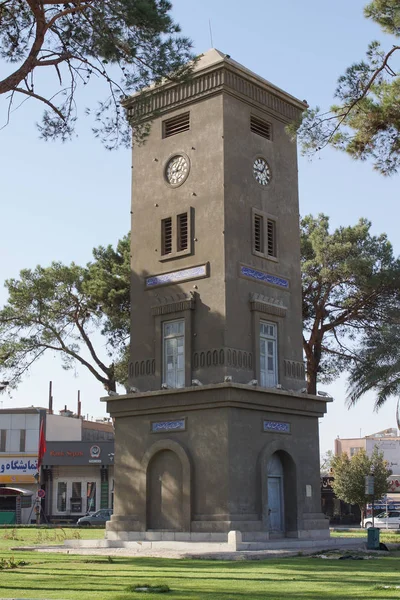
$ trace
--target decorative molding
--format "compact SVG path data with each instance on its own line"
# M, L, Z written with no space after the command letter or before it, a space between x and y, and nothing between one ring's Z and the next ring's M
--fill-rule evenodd
M152 288L164 285L168 285L201 278L205 278L209 276L209 263L207 263L202 265L184 269L178 270L164 274L160 274L148 277L145 280L145 285L146 289L152 289Z
M285 433L290 434L291 432L291 427L290 423L284 422L278 422L274 421L264 420L263 423L263 431L266 432Z
M289 289L289 280L279 276L273 275L259 269L256 269L252 267L241 264L239 266L239 274L241 277L250 279L250 280L269 285L274 285L285 289Z
M296 361L284 359L284 375L289 378L299 380L305 380L305 367L303 362Z
M224 68L219 69L198 76L194 76L189 82L178 84L180 85L154 87L150 92L145 92L127 100L125 104L128 114L128 118L137 118L137 116L148 117L152 117L156 114L164 113L166 111L193 101L194 98L200 97L222 91L224 80Z
M219 366L230 366L236 368L253 371L253 356L252 352L231 348L212 348L214 349L200 350L193 353L192 364L193 371L200 369Z
M283 305L283 301L273 298L265 296L261 294L253 292L249 294L249 298L251 310L278 316L285 317L287 312L287 307Z
M194 310L195 306L195 296L193 292L188 293L180 293L175 295L160 297L157 298L159 304L151 307L151 312L153 316L157 316L162 315L189 310Z
M155 358L151 358L146 360L131 362L129 364L129 377L133 377L148 376L155 374Z
M186 431L186 418L181 418L183 419L179 419L168 421L162 421L152 422L150 427L151 433L160 433L172 431Z
M257 85L230 71L227 71L225 80L226 86L257 103L267 107L287 118L287 120L293 120L297 118L300 110L262 87L261 85Z
M205 72L194 73L190 81L176 85L170 84L155 86L149 91L134 96L123 102L128 114L128 119L140 117L148 119L186 105L195 99L224 92L243 97L256 106L269 109L282 116L286 122L293 121L306 106L293 98L293 104L284 99L285 93L273 87L267 82L260 79L257 84L258 76L240 71L225 63Z

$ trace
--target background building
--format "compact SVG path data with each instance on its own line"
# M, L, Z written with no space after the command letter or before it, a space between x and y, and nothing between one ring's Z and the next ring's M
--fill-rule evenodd
M389 481L389 492L387 496L388 503L400 503L400 437L397 428L390 428L371 434L361 438L335 439L335 454L339 455L346 452L350 458L355 455L360 449L364 449L369 457L376 446L383 454L385 459L388 463L389 468L393 471Z
M391 428L362 437L341 439L339 437L335 439L334 450L336 455L340 455L345 452L350 458L362 449L370 456L376 447L383 453L384 457L393 473L389 479L389 492L381 501L375 503L377 512L387 508L400 508L400 438L397 428ZM343 523L353 521L358 523L360 520L360 515L358 507L349 505L337 499L334 495L331 485L333 478L329 474L324 474L321 478L322 505L324 513L330 517L332 522L336 519Z
M41 521L75 521L87 512L113 506L113 499L114 427L110 420L93 421L85 420L80 413L80 402L76 415L66 407L57 415L53 414L51 402L49 408L33 407L22 409L0 409L0 522L28 522L36 520L36 509L39 508ZM43 420L46 447L41 466L38 471L38 453L40 424ZM35 503L40 488L41 500Z

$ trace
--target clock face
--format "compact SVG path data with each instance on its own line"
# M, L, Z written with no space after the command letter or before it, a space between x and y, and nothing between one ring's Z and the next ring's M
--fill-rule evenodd
M272 174L270 168L268 164L264 158L259 157L254 160L253 166L253 174L256 180L260 185L265 186L270 182Z
M174 155L168 162L166 166L165 173L166 178L169 184L173 186L177 186L183 183L186 179L189 173L189 160L185 156L181 155Z

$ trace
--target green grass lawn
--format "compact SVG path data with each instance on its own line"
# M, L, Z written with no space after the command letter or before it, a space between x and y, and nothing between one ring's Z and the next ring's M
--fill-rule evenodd
M104 528L100 529L84 528L67 528L59 527L55 528L33 527L26 528L22 527L10 528L6 528L0 527L0 558L2 550L7 550L12 547L38 545L60 545L67 539L99 539L104 538L105 531Z
M343 530L331 531L331 537L340 538L340 537L364 539L367 540L367 529L353 529L351 530ZM399 544L400 546L400 530L390 530L380 529L380 541L384 543Z
M381 598L400 599L400 559L393 555L379 557L368 560L326 560L309 557L302 557L248 561L176 560L156 558L138 558L34 553L15 550L9 548L36 542L39 530L31 529L0 530L0 564L3 558L8 566L24 561L24 565L13 568L0 569L0 598L29 598L67 600L102 600L155 599L163 597L173 600L282 600L288 598L299 600L348 600L352 599L377 600ZM153 585L160 584L168 585L171 591L163 596L159 594L126 592L127 586L145 584ZM103 537L104 530L65 530L71 537L77 532L84 538ZM3 536L12 530L22 539L14 540ZM52 536L56 530L45 530ZM51 543L61 543L57 540Z

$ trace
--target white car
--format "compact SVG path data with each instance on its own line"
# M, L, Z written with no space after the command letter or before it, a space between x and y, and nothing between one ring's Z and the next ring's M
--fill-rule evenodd
M390 511L386 512L383 512L374 517L374 526L381 529L389 528L390 529L398 529L400 526L400 511ZM361 524L364 528L368 528L373 526L372 517L373 516L365 517Z

